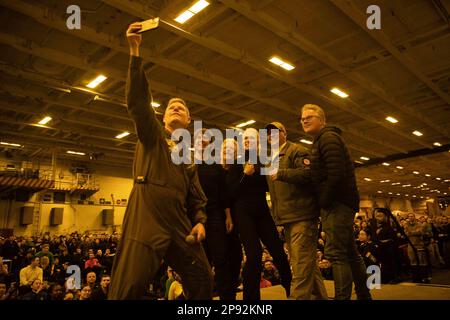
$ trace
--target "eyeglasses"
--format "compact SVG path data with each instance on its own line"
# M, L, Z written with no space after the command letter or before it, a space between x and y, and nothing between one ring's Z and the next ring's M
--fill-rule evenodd
M307 121L309 121L316 117L316 118L320 118L320 117L315 115L311 115L309 116L308 116L304 118L300 118L300 121L303 123Z

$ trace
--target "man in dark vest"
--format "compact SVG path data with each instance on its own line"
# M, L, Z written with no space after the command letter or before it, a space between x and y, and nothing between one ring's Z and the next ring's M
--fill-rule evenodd
M206 198L199 183L195 165L175 164L171 157L171 148L176 143L170 139L173 130L187 128L190 122L189 110L184 100L175 97L169 101L163 118L164 128L159 122L151 106L151 96L139 51L142 36L136 33L143 26L139 23L132 23L126 33L130 49L130 61L126 92L128 111L135 124L138 138L135 154L133 169L134 184L122 225L122 236L113 265L109 299L140 299L144 295L146 286L156 274L163 259L180 274L183 281L184 293L187 299L211 299L213 282L209 264L200 242L205 238L205 229L206 215L204 211ZM185 239L188 234L194 235L195 244L188 244Z

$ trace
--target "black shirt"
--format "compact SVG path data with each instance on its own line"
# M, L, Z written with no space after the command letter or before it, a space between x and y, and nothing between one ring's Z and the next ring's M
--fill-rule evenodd
M266 195L268 188L266 176L260 174L260 165L255 164L255 172L251 175L244 175L244 165L240 164L234 164L229 166L228 172L226 178L227 191L231 201L237 206L267 206Z
M90 299L93 300L97 301L102 300L107 300L107 294L104 293L101 287L99 287L93 291L91 296Z
M227 206L225 184L225 173L223 167L219 164L210 164L203 163L197 164L198 170L198 174L201 186L208 200L207 201L206 209L207 215L218 210L224 210Z

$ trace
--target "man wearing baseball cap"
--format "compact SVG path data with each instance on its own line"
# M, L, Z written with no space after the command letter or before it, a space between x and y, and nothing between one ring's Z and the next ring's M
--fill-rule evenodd
M272 215L277 226L284 227L285 236L290 258L293 276L289 299L303 300L320 299L328 299L322 276L316 261L318 230L318 220L320 213L320 208L314 196L312 187L309 182L309 151L301 145L287 141L287 133L284 125L279 122L272 122L266 126L269 144L276 138L274 129L278 130L279 146L278 150L273 150L275 155L274 161L278 161L278 171L267 178L268 182L272 206Z

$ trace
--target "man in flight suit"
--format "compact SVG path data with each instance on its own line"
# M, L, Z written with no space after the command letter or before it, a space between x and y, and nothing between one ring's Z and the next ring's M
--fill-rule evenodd
M142 28L140 23L132 23L126 33L130 49L130 62L126 93L128 110L135 124L138 138L135 154L133 169L134 184L122 225L122 238L119 244L112 271L111 287L108 298L112 300L125 299L140 299L144 295L146 286L158 271L162 258L180 275L183 281L184 294L187 299L211 299L213 282L212 273L200 241L205 238L204 224L206 220L205 212L206 198L199 183L195 165L175 165L171 159L171 147L175 144L170 138L172 131L181 128L187 128L190 122L189 110L182 99L174 98L169 101L163 120L164 127L159 123L151 106L151 97L139 52L141 36L135 32ZM197 243L189 244L184 240L188 234L194 235Z

